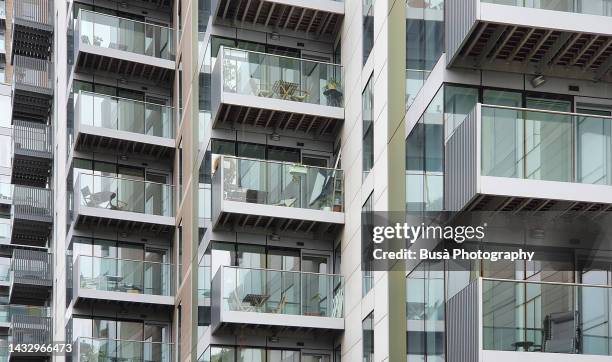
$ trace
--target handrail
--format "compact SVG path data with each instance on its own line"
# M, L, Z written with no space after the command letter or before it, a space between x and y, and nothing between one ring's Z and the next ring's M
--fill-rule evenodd
M80 95L82 94L94 96L99 97L111 98L135 103L144 104L145 104L173 109L174 109L174 106L165 105L149 102L137 100L132 99L123 97L108 95L105 94L92 92L84 90L79 90L78 94Z
M102 13L89 10L80 8L82 9L79 9L79 14L78 18L80 22L81 20L81 14L84 13L88 13L93 14L97 16L102 16L119 19L123 20L142 24L148 26L153 26L164 29L167 29L173 32L174 32L174 29L170 26L164 26L152 23L149 23L133 19Z
M161 183L150 181L143 180L139 180L127 178L123 178L110 176L102 175L98 175L81 172L78 172L77 180L78 178L79 180L81 175L86 176L97 177L102 178L113 179L123 181L135 182L139 182L147 184L150 184L166 186L173 188L174 188L174 185Z
M532 284L551 285L567 286L586 287L601 288L612 289L612 286L608 285L593 284L575 283L554 282L544 281L517 280L509 279L494 278L484 277L480 277L481 281L485 281L504 282L513 283Z
M116 260L119 261L136 262L146 264L155 264L172 266L173 264L169 263L157 262L141 260L129 259L125 259L110 257L106 257L96 256L77 254L76 257L75 263L79 262L81 257L93 258L102 259Z
M136 343L147 344L151 344L170 345L174 345L174 343L172 342L165 342L143 341L133 340L119 339L109 338L89 337L80 336L76 337L77 340L84 339L101 341L105 341L126 342Z
M324 167L305 165L304 164L285 161L266 160L246 157L242 157L229 155L217 154L222 158L230 158L238 160L255 161L263 162L267 163L271 163L284 164L282 165L301 167L313 169L318 169L334 171L339 171L343 172L343 170L341 169L332 168L328 167Z
M272 272L290 273L299 274L307 274L320 276L339 277L343 279L344 278L342 275L338 274L334 274L318 273L312 272L298 271L280 270L276 269L256 268L250 267L232 266L224 265L220 267L226 268L239 269L259 271Z
M481 103L476 103L481 105L481 107L488 108L495 108L528 112L532 112L552 114L573 116L597 118L610 119L612 120L612 116L604 116L589 114L558 111L554 111L541 109L528 108L508 106L496 105Z
M328 65L334 66L342 68L344 67L340 64L339 64L308 59L275 54L262 52L258 51L242 49L221 45L219 51L222 52L226 50L243 52L259 54L266 56L282 58L288 59L305 62L309 62Z

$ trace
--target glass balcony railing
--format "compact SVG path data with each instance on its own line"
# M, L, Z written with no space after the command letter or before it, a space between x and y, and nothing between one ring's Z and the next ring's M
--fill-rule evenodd
M224 266L222 277L222 309L229 311L236 311L321 317L342 318L343 314L344 293L343 277L339 275L320 274L300 272L244 268Z
M225 200L297 208L343 212L343 170L308 166L299 164L225 156L220 156L221 177L223 181L223 196Z
M519 281L486 280L482 280L483 346L485 350L521 351L612 356L612 334L609 309L612 302L612 291L611 287Z
M343 96L342 67L339 65L314 61L224 47L220 51L220 56L216 61L221 61L223 82L223 91L247 95L337 107L343 107Z
M145 361L168 362L172 361L172 344L168 343L124 340L105 339L84 337L79 337L77 341L78 356L76 361L81 362L104 361Z
M497 106L481 105L482 175L491 176L592 184L612 185L612 117Z
M0 202L10 202L12 201L13 189L12 184L8 183L0 183Z
M49 308L33 306L17 305L0 305L0 322L6 323L10 323L12 316L17 315L23 316L40 317L49 317L50 313Z
M12 235L12 229L10 224L8 224L0 223L0 245L6 244L10 244L11 239Z
M75 96L76 112L80 124L96 127L160 137L167 138L173 138L175 126L174 121L174 108L169 106L144 102L123 98L81 91Z
M174 60L175 54L173 39L174 39L174 31L170 28L157 25L109 15L89 11L81 9L79 14L78 23L79 30L78 35L81 43L104 48L120 50L138 54L169 60Z
M78 268L80 275L80 288L104 291L108 291L150 295L169 296L173 296L172 279L172 265L168 264L144 261L130 260L102 257L85 256L81 255L77 259L79 264Z
M3 264L1 265L0 266L0 282L4 282L11 281L12 277L11 267L12 266Z
M609 0L481 0L482 2L496 4L550 10L586 14L604 16L612 16L612 2Z
M74 192L79 194L79 202L84 206L147 214L151 215L166 216L174 217L174 187L170 185L151 182L88 174L78 174L78 189Z

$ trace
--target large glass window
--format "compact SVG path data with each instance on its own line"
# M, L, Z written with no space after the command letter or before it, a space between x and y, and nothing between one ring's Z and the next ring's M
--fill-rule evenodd
M444 0L418 1L407 0L406 3L406 105L410 106L433 68L444 50Z
M373 226L373 193L371 193L362 207L362 227L361 232L362 238L361 243L372 243L370 235L372 235L371 230ZM364 296L373 288L373 274L371 265L368 257L362 258L364 264L362 267L362 296ZM362 246L362 250L368 250L368 254L371 245L366 248Z
M362 161L363 180L372 169L374 161L374 138L373 133L374 119L373 104L374 100L373 91L372 76L370 76L362 94Z
M363 39L362 47L363 51L363 64L366 63L373 47L374 39L374 0L362 0L362 5L363 17L362 21Z
M362 362L374 362L374 324L373 311L362 321L362 333L363 354Z

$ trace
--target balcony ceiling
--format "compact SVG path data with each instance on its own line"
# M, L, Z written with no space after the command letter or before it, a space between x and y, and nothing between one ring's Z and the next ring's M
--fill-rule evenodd
M342 19L343 15L338 13L330 12L278 3L273 1L257 0L219 0L217 11L217 20L224 21L231 25L239 22L243 25L248 24L269 27L280 30L290 30L298 32L303 32L319 36L324 35L335 35Z
M492 211L515 212L539 212L550 211L575 214L586 213L593 215L599 213L604 213L612 211L612 205L608 204L598 203L567 201L518 197L513 197L493 195L479 195L464 209L467 211Z
M112 219L93 216L79 215L76 224L76 228L83 228L87 230L105 228L110 228L120 232L127 232L128 234L135 233L140 234L145 232L149 232L155 235L157 235L171 232L173 228L172 226L149 223L144 223L135 221L119 219Z
M293 219L246 214L222 213L219 219L217 227L221 229L230 230L238 230L265 231L274 230L280 234L295 233L305 235L312 233L315 234L335 234L342 226L337 224L297 219Z
M307 134L326 135L334 135L340 126L341 121L333 118L279 111L270 110L245 106L239 106L226 104L222 104L219 110L217 119L215 121L215 126L229 125L233 128L240 126L251 126L256 128L275 129L281 131L286 131L303 132Z
M80 52L77 62L77 67L80 69L97 72L109 73L123 75L132 78L147 79L156 82L169 82L173 79L174 71L169 69L157 67L152 65L129 61L112 57Z
M498 24L489 22L480 22L464 44L458 57L461 66L497 70L522 71L552 75L561 74L565 76L598 80L611 80L610 72L612 68L612 36L579 32L572 32L523 26Z
M145 143L124 139L114 138L97 135L83 133L79 133L75 142L75 149L83 151L89 151L112 150L115 152L126 154L135 154L154 157L158 159L166 159L171 157L174 153L174 149L161 145L149 143Z

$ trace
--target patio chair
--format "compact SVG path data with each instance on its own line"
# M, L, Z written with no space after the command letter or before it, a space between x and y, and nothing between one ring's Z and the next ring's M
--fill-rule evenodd
M272 97L273 93L272 91L264 90L266 89L261 89L260 84L259 86L254 78L250 78L249 81L250 86L253 94L260 97L264 97L268 98Z

